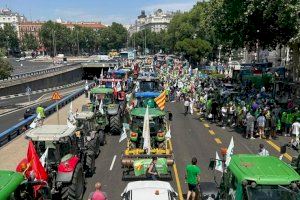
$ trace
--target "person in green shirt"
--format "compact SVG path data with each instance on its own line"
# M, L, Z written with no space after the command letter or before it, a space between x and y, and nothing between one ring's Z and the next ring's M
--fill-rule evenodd
M44 109L40 104L36 109L36 114L40 116L40 119L39 120L41 125L43 125L44 120L45 118L45 114Z
M191 163L186 166L186 173L185 178L188 185L188 187L187 200L189 200L191 196L192 198L192 200L195 200L196 193L197 187L200 181L200 176L201 170L197 165L197 158L193 157Z

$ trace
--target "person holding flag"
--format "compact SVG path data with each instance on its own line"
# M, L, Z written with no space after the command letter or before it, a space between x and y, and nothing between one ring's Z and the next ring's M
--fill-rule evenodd
M34 145L32 141L30 139L28 146L27 154L27 158L24 158L19 164L16 169L17 172L23 173L25 177L29 180L34 181L40 181L41 183L34 186L33 187L34 193L34 197L37 198L39 189L43 187L46 183L48 179L48 175L40 160L40 159L37 153ZM43 153L46 154L46 153L47 152ZM44 156L40 157L43 158L43 157ZM42 183L45 182L45 184Z

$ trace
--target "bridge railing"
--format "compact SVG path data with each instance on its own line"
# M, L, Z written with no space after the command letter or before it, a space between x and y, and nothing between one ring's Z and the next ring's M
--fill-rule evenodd
M0 147L8 143L18 136L25 132L29 127L29 126L33 121L36 117L37 116L36 114L20 122L8 129L0 133ZM53 104L52 104L45 109L45 113L46 117L49 116L55 112L56 112L56 110L57 104L59 109L63 107L75 99L80 96L84 93L84 88L83 88L81 89L80 89L74 93L69 95L57 102ZM94 84L95 83L92 83L88 86L91 88Z

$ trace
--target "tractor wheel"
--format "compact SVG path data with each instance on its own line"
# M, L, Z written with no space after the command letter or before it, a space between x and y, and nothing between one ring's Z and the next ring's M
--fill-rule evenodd
M110 132L114 134L120 134L121 132L121 127L120 114L116 114L118 115L114 115L110 117Z
M99 142L100 140L99 152L100 154L100 146L104 146L104 145L106 142L105 134L103 130L100 130L98 134L99 134Z
M81 200L83 197L84 190L85 184L84 177L83 168L81 163L78 163L73 174L73 176L72 180L69 184L62 188L61 192L61 196L63 200Z
M85 162L87 169L88 174L87 172L87 174L91 176L94 174L95 168L95 153L91 151L88 151L86 157L86 162Z

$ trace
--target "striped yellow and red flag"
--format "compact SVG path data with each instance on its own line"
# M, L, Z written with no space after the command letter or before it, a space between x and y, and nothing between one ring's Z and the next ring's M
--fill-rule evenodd
M163 91L159 96L154 99L154 100L158 106L161 110L164 110L166 102L166 91Z

